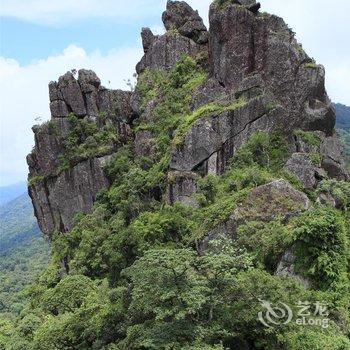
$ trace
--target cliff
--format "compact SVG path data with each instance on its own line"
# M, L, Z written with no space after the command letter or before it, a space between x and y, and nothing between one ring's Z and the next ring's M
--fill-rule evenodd
M258 12L259 5L249 1L247 6L237 1L216 1L210 7L210 28L208 32L200 16L185 3L169 1L162 18L167 31L164 35L156 36L147 28L142 29L142 39L145 53L136 70L141 77L144 71L157 70L169 71L184 54L197 60L202 68L208 73L202 83L191 91L190 113L198 115L189 122L181 136L181 141L172 147L169 171L176 171L179 176L175 183L169 184L168 202L189 197L196 191L192 173L204 168L202 175L208 173L221 174L238 148L245 143L254 132L281 130L289 137L291 146L297 154L293 155L287 166L298 177L304 177L305 165L309 168L309 177L306 181L316 187L315 171L296 138L293 142L293 130L318 131L321 139L320 151L323 156L322 168L332 177L343 179L347 178L342 161L341 148L334 133L335 114L325 89L325 70L307 55L296 40L292 31L280 17ZM110 185L102 168L121 145L132 142L136 158L150 152L149 146L155 140L151 130L134 130L135 122L148 124L152 123L153 113L162 98L158 96L141 106L139 88L134 93L104 89L93 71L80 70L77 80L70 71L49 85L51 121L41 126L34 126L35 148L28 158L29 170L29 190L41 230L48 235L56 229L67 233L72 227L74 215L79 212L90 213L98 192Z

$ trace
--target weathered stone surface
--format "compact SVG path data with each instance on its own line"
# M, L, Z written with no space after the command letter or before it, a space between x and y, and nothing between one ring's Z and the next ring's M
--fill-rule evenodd
M197 173L189 172L179 172L175 171L168 174L168 182L167 191L165 197L167 203L172 205L176 202L180 202L184 204L196 207L198 203L195 197L195 195L197 188L196 181L198 177Z
M138 74L142 73L146 68L170 70L180 58L185 54L194 57L203 50L202 46L197 44L192 40L186 37L169 32L157 38L150 47L136 67L136 70Z
M134 147L134 152L136 157L139 157L148 156L152 155L154 151L153 149L155 142L153 133L149 130L141 130L135 134Z
M63 100L63 97L58 87L58 86L57 82L50 81L52 82L49 83L49 96L50 102L53 102L57 100Z
M143 49L144 49L144 53L146 53L155 40L156 38L152 32L150 28L142 28L141 34Z
M217 80L212 78L208 79L193 92L191 107L192 111L202 106L215 101L217 102L231 100L234 98L234 94L229 95L230 91L221 86Z
M92 92L99 88L101 84L100 80L94 71L90 70L82 69L78 71L78 82L81 88L82 92Z
M56 117L57 118L62 117L66 117L70 115L68 108L66 104L63 100L57 100L50 103L50 109L52 117Z
M280 179L256 188L251 191L246 201L234 211L234 213L237 223L240 223L248 221L269 221L279 217L287 219L292 216L296 215L310 208L310 202L307 196L303 193L294 189L287 181Z
M324 88L325 76L324 68L314 63L302 49L283 20L275 16L257 13L260 4L253 0L235 0L229 5L220 7L213 3L210 10L210 34L206 29L198 13L183 2L169 1L163 18L167 33L158 37L145 27L141 34L145 54L137 68L137 74L148 68L169 71L184 54L197 59L198 67L208 68L208 79L193 92L191 110L212 102L227 106L220 111L198 119L185 131L182 141L172 148L168 188L166 193L159 194L170 204L180 201L190 205L197 205L195 198L196 187L195 172L202 174L220 174L225 170L228 162L253 133L260 131L270 132L282 129L289 138L291 149L294 154L286 166L294 172L310 188L315 186L315 181L325 177L321 168L312 168L307 154L317 153L323 157L322 166L330 176L339 179L348 179L343 162L339 143L333 134L334 122L334 111ZM51 126L34 128L36 147L28 157L30 177L44 177L43 181L32 184L30 189L39 222L45 233L50 234L56 228L65 232L71 228L72 219L76 211L89 212L98 190L108 186L108 181L103 174L101 153L91 159L79 159L71 164L72 168L58 174L59 158L70 128L67 116L71 113L96 122L100 128L106 125L114 127L121 143L131 143L136 157L153 154L154 136L149 130L139 130L134 136L131 128L135 118L140 118L143 124L154 123L154 108L162 101L162 96L158 96L141 108L141 97L138 91L132 92L105 89L94 72L87 70L80 70L77 79L69 72L49 85L50 108L53 119ZM233 213L229 221L208 236L217 237L222 232L234 232L233 227L246 220L270 220L279 215L286 217L307 209L310 204L306 196L295 190L287 183L280 180L253 190L246 202ZM321 146L308 146L299 139L293 139L293 129L318 130L320 134ZM116 147L102 154L110 155L116 151ZM238 101L242 103L234 108L233 104Z
M341 180L349 181L350 179L348 172L346 170L343 155L343 147L338 137L329 137L324 139L321 148L321 152L323 156L322 166L327 172L329 176L336 179Z
M296 258L295 254L292 249L290 249L285 252L280 261L277 267L276 271L276 275L283 276L288 276L293 278L296 280L306 288L311 288L311 281L295 273L295 266Z
M103 115L108 118L111 122L115 123L120 122L128 123L132 121L133 115L133 111L131 107L131 98L132 94L130 91L116 90L111 90L104 88L99 88L99 98L97 106L98 106L99 113Z
M32 200L40 228L43 233L50 235L56 230L63 232L67 232L72 228L74 216L79 212L88 213L91 211L98 192L109 185L108 181L103 171L103 167L111 157L108 156L101 158L90 159L80 163L67 172L61 173L58 177L48 178L41 182L29 187L29 193Z
M194 11L186 2L182 1L168 1L166 11L163 13L162 18L165 27L168 31L173 30L177 30L180 34L184 36L192 39L198 43L206 43L208 40L207 30L205 26L201 17L199 16L198 11Z
M241 5L246 7L250 7L254 5L256 5L256 0L238 0L237 2L241 4Z
M284 169L295 176L302 184L306 189L312 189L316 186L317 182L316 176L317 172L317 168L312 162L309 155L304 153L294 153L285 165Z
M278 125L276 118L283 116L283 111L279 111L277 117L274 111L270 109L270 101L264 97L259 97L248 102L242 106L232 110L229 110L198 119L189 129L184 136L181 144L173 147L170 167L175 170L192 171L218 151L227 155L226 160L233 156L234 151L246 141L254 130L259 130L262 124L264 125L263 131ZM224 165L216 171L219 173L224 169Z
M130 103L132 93L119 90L109 90L102 87L100 80L94 72L89 70L80 70L77 81L71 71L59 78L58 83L52 81L49 85L50 104L52 120L40 126L35 126L33 130L35 135L35 146L31 154L27 158L29 169L30 193L40 227L44 233L50 235L56 229L65 232L71 228L74 215L81 211L86 213L90 211L97 194L102 189L108 186L108 181L103 171L103 165L116 150L119 144L124 144L131 141L133 137L130 124L133 117L133 113ZM63 170L61 157L66 157L66 141L72 126L67 116L71 113L75 113L79 118L85 118L97 123L98 128L102 128L107 125L114 127L116 135L118 135L118 143L112 142L101 150L95 157L89 159L85 156L78 156L68 160L70 170Z
M68 120L63 118L56 118L41 126L35 126L32 128L35 136L35 147L31 154L27 155L27 162L29 166L30 176L48 176L56 171L59 165L59 156L64 149L64 137L68 134L70 127Z
M281 18L270 15L255 15L241 6L233 4L224 9L220 8L214 2L210 9L210 53L212 72L213 76L222 84L237 89L244 78L253 73L260 73L263 78L266 87L280 104L286 108L289 119L285 126L291 130L297 127L304 127L308 129L322 130L329 135L333 129L335 121L335 115L328 98L324 86L324 68L313 63L294 38L294 34L288 27Z
M62 95L63 99L67 105L68 110L78 116L86 116L86 109L82 92L80 87L77 81L74 76L71 72L67 72L67 73L59 78L58 83L58 88Z

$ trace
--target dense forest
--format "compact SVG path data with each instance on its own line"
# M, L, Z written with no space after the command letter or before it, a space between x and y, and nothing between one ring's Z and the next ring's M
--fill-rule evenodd
M27 305L28 301L25 290L46 267L49 261L50 253L49 245L44 239L38 228L29 196L27 194L23 194L9 202L3 204L0 208L0 220L1 224L0 239L0 348L4 348L6 344L7 336L13 321L22 311ZM6 189L6 198L11 198L18 193L15 187L15 191Z

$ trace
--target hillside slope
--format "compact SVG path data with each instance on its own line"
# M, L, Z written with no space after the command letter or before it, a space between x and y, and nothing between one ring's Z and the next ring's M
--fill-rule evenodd
M26 304L25 297L22 293L23 289L34 280L38 273L45 268L49 260L49 245L43 238L40 232L33 213L33 209L28 194L23 195L0 207L0 220L1 224L0 235L0 313L9 313L16 314L20 312Z
M167 33L155 36L149 28L142 28L144 55L136 68L138 79L136 89L128 92L105 89L94 72L82 69L77 76L70 71L48 86L52 119L43 125L34 127L35 147L27 159L29 167L29 191L41 229L53 243L51 263L37 282L29 288L29 304L6 335L9 349L44 350L96 349L101 350L310 350L342 350L350 348L349 280L350 234L350 178L345 168L340 141L335 131L335 114L326 92L324 68L307 55L283 19L260 11L260 4L253 0L215 0L210 7L208 31L196 11L184 2L168 1L162 19Z
M13 200L23 194L26 190L27 184L24 182L20 182L9 186L4 186L0 187L0 206L1 206Z
M340 104L335 104L337 119L336 127L340 134L344 144L346 159L347 157L347 163L350 164L350 107Z

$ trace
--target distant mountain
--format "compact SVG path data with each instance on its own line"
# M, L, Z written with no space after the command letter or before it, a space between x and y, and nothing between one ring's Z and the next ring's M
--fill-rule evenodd
M37 274L41 272L47 264L49 260L50 249L49 245L44 239L39 229L35 218L33 214L33 208L29 196L25 193L19 197L0 207L0 313L17 313L21 311L25 305L25 300L22 292L25 286L33 280Z
M337 120L337 127L338 129L342 129L348 132L350 132L350 107L342 104L336 103L338 104L334 104L335 108L336 108Z
M345 151L345 155L347 159L347 162L350 163L350 107L342 104L337 103L339 104L334 104L336 111L337 118L336 127L341 137L344 144Z
M27 186L26 182L20 182L15 184L7 186L0 187L0 206L1 206L9 202L18 197L27 191Z

